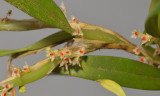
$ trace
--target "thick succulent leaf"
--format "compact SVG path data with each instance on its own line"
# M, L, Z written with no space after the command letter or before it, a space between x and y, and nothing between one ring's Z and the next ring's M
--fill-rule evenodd
M152 10L149 15L145 23L145 31L151 35L155 37L160 38L160 3L159 3L154 7L156 8L152 8Z
M71 33L72 31L72 29L63 13L61 10L56 4L53 0L4 0L6 1L23 11L33 17L41 21L46 23L47 24L53 26L51 27L56 27L66 31L67 32Z
M121 86L115 82L111 80L103 79L105 80L98 80L98 82L100 82L102 86L106 89L107 89L112 92L116 94L118 96L126 96Z
M63 31L59 31L61 32L58 32L47 37L37 42L26 47L21 49L11 50L0 50L0 57L12 54L23 52L31 51L36 50L47 47L48 46L59 43L72 39L72 36L70 34Z
M160 90L160 70L144 63L138 62L140 61L136 61L129 59L124 58L109 56L84 56L83 58L82 56L80 63L81 61L82 68L76 67L71 68L70 66L69 72L64 70L63 68L58 68L55 70L54 71L55 74L64 74L78 77L96 81L102 79L107 79L112 80L121 85L121 86L138 89L151 90Z

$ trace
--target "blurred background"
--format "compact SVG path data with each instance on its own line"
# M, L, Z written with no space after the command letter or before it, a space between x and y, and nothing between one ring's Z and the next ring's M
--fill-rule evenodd
M147 16L150 3L150 0L63 0L67 8L67 15L70 20L70 15L74 15L74 16L78 17L79 21L85 22L87 23L96 25L111 29L115 31L126 38L130 41L135 44L140 45L140 39L132 39L130 38L132 30L136 28L143 32L144 28L144 23ZM103 88L99 83L92 81L68 76L64 76L52 75L53 76L48 76L40 80L27 85L26 84L27 93L23 94L19 94L17 90L17 96L74 96L117 96ZM51 29L46 29L36 30L30 31L18 32L0 31L0 49L13 49L22 48L35 42L60 30L58 29ZM32 18L23 12L2 0L0 0L0 18L4 18L9 9L13 11L13 15L9 18L20 19L28 19ZM121 50L113 50L105 50L95 51L86 55L98 55L115 56L129 58L136 60L138 60L135 56L129 53L125 52ZM13 63L17 66L22 67L26 60L30 66L41 60L46 59L44 51L37 54L14 60ZM151 91L139 90L127 88L123 88L127 96L159 96L160 91ZM6 65L9 57L10 56L0 57L0 81L6 79L7 75ZM59 6L62 0L54 0ZM54 48L62 48L64 44L62 44Z

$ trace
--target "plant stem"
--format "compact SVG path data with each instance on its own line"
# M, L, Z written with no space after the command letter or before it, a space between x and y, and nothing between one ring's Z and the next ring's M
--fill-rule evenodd
M12 75L11 64L13 59L12 56L11 56L8 61L7 65L7 69L8 77L9 79ZM9 95L13 96L16 96L16 90L17 89L13 88L10 93L12 93Z

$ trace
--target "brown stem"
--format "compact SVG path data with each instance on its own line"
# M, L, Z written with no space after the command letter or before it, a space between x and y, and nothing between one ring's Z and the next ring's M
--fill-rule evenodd
M8 77L9 79L12 75L11 64L13 59L12 56L11 56L8 61L7 65L7 69ZM10 96L16 96L16 89L14 87L11 91L11 92Z

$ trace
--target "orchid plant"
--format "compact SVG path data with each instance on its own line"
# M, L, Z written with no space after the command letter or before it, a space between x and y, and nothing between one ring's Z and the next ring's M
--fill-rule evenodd
M0 57L10 55L7 66L8 78L0 83L0 96L16 96L15 91L15 87L19 87L19 93L26 93L26 89L24 85L33 82L42 78L50 74L68 75L78 77L95 81L101 83L102 86L107 89L119 96L126 96L121 86L126 87L138 89L149 90L160 90L160 82L159 84L160 76L160 27L159 23L160 5L160 0L151 0L148 18L146 19L144 32L135 29L132 33L131 38L141 38L141 45L135 45L130 42L126 39L117 33L109 29L81 22L75 16L71 15L71 20L66 20L67 12L64 2L63 1L59 8L53 0L4 0L7 2L18 8L34 18L29 20L20 20L10 19L9 16L12 15L12 10L9 10L5 18L0 18L0 31L23 31L36 30L44 28L58 28L62 30L49 36L39 41L24 48L13 50L0 50ZM86 53L92 52L99 49L120 49L133 54L137 56L141 60L137 61L130 59L125 58L110 56L89 56L91 55L85 56ZM23 68L17 67L12 64L12 60L40 52L46 49L46 59L38 62L32 66L29 66L26 61ZM67 43L63 48L57 49L53 47L65 42ZM157 47L153 47L154 44Z

